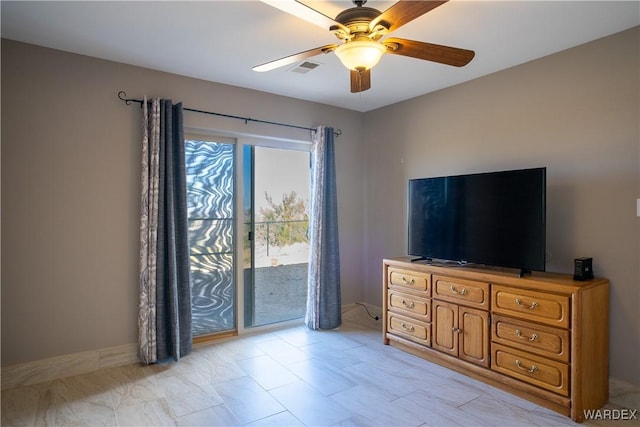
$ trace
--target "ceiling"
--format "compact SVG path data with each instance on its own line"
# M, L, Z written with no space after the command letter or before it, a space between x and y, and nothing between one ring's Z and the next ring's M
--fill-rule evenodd
M477 56L466 67L458 68L396 55L385 55L372 72L372 89L361 93L350 94L349 72L333 53L309 59L321 65L306 73L293 72L296 64L264 73L253 72L252 67L285 56L340 41L329 31L259 1L133 1L129 2L95 1L1 1L1 35L5 38L196 78L302 99L364 112L467 81L624 30L640 24L640 1L634 1L462 1L452 0L394 31L392 36L474 50ZM305 3L331 17L352 5L350 1L305 1ZM369 1L366 5L383 11L395 1ZM123 88L136 98L135 88Z

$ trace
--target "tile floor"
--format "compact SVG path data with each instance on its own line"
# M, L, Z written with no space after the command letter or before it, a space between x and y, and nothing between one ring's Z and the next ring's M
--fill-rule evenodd
M87 374L3 391L1 397L1 426L161 426L168 425L191 426L469 426L561 426L576 425L568 418L449 370L382 344L380 322L369 318L362 307L357 306L343 314L344 325L335 331L311 331L303 326L296 326L199 347L178 363L146 366L134 365L105 369ZM612 399L607 408L640 408L638 390L613 384L611 392ZM637 419L633 421L589 421L583 425L640 426Z

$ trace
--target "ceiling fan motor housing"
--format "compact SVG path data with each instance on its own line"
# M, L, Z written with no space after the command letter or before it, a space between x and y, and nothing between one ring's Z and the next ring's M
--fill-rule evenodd
M337 38L344 38L348 39L353 38L358 38L358 36L369 36L370 30L369 24L382 13L378 10L373 8L360 6L344 10L336 16L335 21L341 24L345 27L349 29L349 34L342 35L340 31L336 31ZM332 30L337 30L337 28L332 28Z

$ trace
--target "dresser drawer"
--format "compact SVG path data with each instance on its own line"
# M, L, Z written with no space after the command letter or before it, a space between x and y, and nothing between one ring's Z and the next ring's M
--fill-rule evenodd
M426 346L431 346L431 325L400 315L390 312L388 314L388 332L397 335L404 337Z
M565 330L500 316L494 315L492 321L492 341L498 343L504 344L522 350L568 363L570 352L570 332Z
M534 291L528 290L515 289L498 285L492 286L492 311L499 314L504 314L524 319L564 328L569 328L570 322L570 298L566 296Z
M523 352L496 344L492 345L492 353L491 366L492 370L497 371L533 385L556 393L565 396L569 396L569 367L565 364L535 355Z
M388 281L389 287L394 287L410 291L417 291L425 297L429 297L431 294L431 284L430 275L417 272L410 271L393 268L390 268L388 272Z
M442 300L453 302L471 307L480 308L485 310L489 308L490 295L489 290L490 288L489 283L433 275L433 297Z
M421 298L413 295L399 292L392 289L388 291L388 304L389 310L404 314L421 321L426 322L431 322L431 305L430 300Z

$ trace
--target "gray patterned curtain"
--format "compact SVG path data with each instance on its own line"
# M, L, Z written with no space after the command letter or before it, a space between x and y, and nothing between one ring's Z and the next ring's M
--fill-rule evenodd
M341 325L341 301L340 278L336 177L334 149L334 128L321 126L316 130L312 143L311 191L310 212L310 255L308 281L307 306L305 321L308 327L312 329L332 329Z
M177 361L192 350L191 315L191 293L189 277L189 256L182 104L173 105L170 100L153 99L149 110L145 97L144 106L144 129L142 153L142 178L140 252L140 291L138 325L139 358L145 363L152 363L172 357Z

